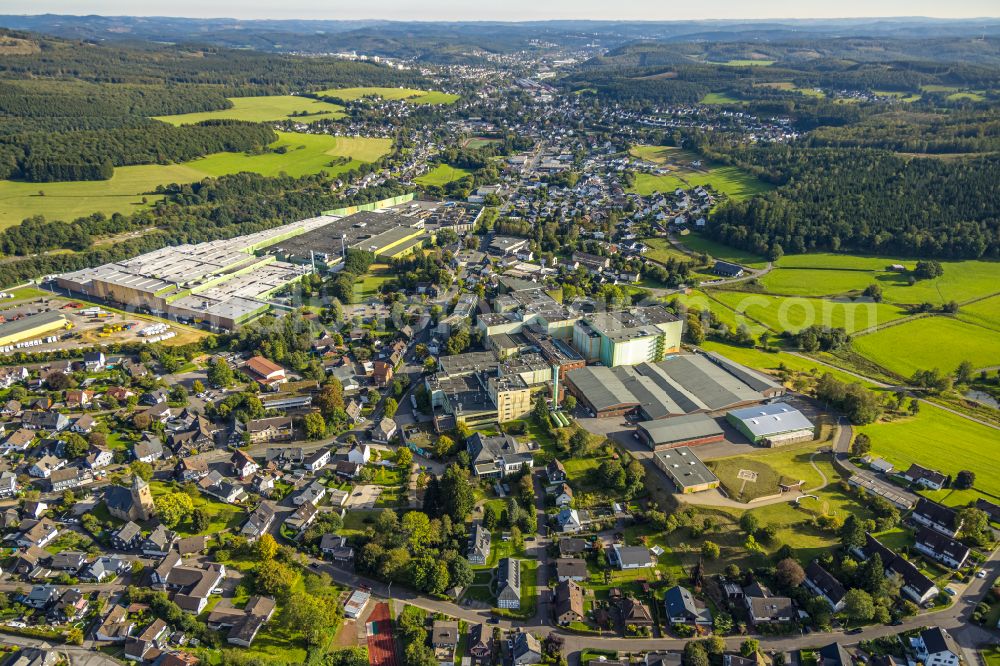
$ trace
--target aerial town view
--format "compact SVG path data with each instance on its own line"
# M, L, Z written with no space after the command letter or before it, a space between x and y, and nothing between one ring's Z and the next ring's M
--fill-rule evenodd
M1000 7L994 0L717 3L682 7L650 0L481 3L391 0L358 3L156 0L0 1L0 666L1000 666Z

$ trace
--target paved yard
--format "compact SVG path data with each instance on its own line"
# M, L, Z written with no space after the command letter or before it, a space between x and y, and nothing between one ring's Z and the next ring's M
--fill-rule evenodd
M346 507L350 509L373 509L383 490L379 486L371 485L361 485L354 488L347 501Z

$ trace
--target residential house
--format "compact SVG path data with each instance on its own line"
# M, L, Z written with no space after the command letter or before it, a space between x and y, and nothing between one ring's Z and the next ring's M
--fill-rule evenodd
M75 575L86 564L87 558L86 553L75 551L63 551L53 555L49 558L48 567L55 570L65 571Z
M608 552L608 558L610 563L618 569L627 570L653 566L653 561L649 549L644 546L625 546L615 543Z
M854 661L849 652L839 642L833 642L819 649L816 653L817 666L853 666Z
M963 652L948 632L938 627L931 627L922 631L915 637L911 639L911 644L915 649L919 661L926 666L958 666L963 660Z
M952 569L959 569L967 562L971 552L969 548L960 542L936 530L921 526L916 533L915 549L939 563Z
M558 459L554 459L546 465L546 475L549 485L564 484L568 479L568 477L564 466Z
M49 455L44 455L36 461L28 470L29 475L38 478L49 478L52 472L63 468L68 462L64 459Z
M201 491L222 501L228 504L236 504L244 501L247 497L245 490L242 485L235 483L224 476L216 470L212 470L203 478L198 481L198 486Z
M82 618L89 608L89 601L86 595L77 588L71 588L63 591L57 600L51 607L46 618L52 623L61 624L74 622Z
M38 610L43 610L47 608L56 601L60 594L58 588L50 585L37 585L32 587L29 593L22 595L21 599L21 603L31 608Z
M372 427L370 434L371 440L378 443L389 444L398 432L398 427L395 421L391 418L385 417Z
M0 498L6 498L15 496L18 492L19 488L17 481L17 475L13 472L8 470L0 474Z
M93 431L93 429L97 422L94 416L90 414L84 414L75 419L70 427L70 430L79 434L88 434Z
M554 502L557 507L564 508L571 507L574 499L574 494L572 488L566 483L562 483L556 490L554 494Z
M790 598L774 596L753 596L749 595L744 598L748 616L754 625L767 624L788 623L793 621L797 616L794 603Z
M46 518L36 521L26 520L20 524L21 533L15 539L15 544L22 548L28 548L32 546L43 548L59 535L59 529L53 522Z
M127 560L114 556L103 556L88 565L80 575L81 580L92 582L100 583L118 576L130 569L131 563Z
M127 638L125 642L124 655L127 659L142 662L153 652L159 653L162 642L169 630L165 621L157 617L137 636Z
M163 457L164 452L162 443L159 437L148 433L144 433L141 440L133 445L132 452L135 459L147 463L151 464Z
M360 465L364 465L369 463L371 458L371 448L366 444L353 443L349 449L347 455L347 461Z
M466 656L468 656L471 662L471 666L490 666L492 663L493 649L493 642L491 637L492 631L480 622L469 627L466 649Z
M554 563L555 577L560 582L568 581L581 582L587 579L589 575L586 560L577 558L558 558Z
M106 366L106 358L103 352L102 351L84 353L83 362L85 369L89 372L93 372L103 370Z
M393 368L391 364L377 359L374 363L373 381L377 387L384 387L388 386L392 379L393 375Z
M479 522L474 522L470 531L470 535L467 558L471 564L480 565L485 565L489 558L491 547L491 533Z
M91 445L85 459L85 463L90 469L94 470L106 467L112 463L114 459L114 455L110 449L96 445Z
M35 433L31 430L26 428L20 428L9 435L3 442L0 447L5 453L12 452L25 452L31 445L35 437Z
M348 479L354 479L358 477L363 466L357 463L344 460L336 462L335 471L336 475Z
M585 539L579 538L566 537L558 539L559 557L564 558L574 558L583 556L590 546L590 545Z
M249 435L250 442L256 444L291 440L294 435L293 419L286 416L252 420L246 424L246 431Z
M519 609L521 604L521 595L520 564L519 560L507 557L500 560L497 566L496 571L497 606L501 608L512 609Z
M651 627L653 623L653 617L649 608L639 600L627 596L621 598L618 602L618 608L624 626Z
M137 550L143 539L140 526L134 522L128 521L112 535L111 540L112 546L119 550L128 551Z
M958 517L958 513L953 509L921 497L914 508L910 516L911 521L920 525L934 529L950 537L955 537L961 527Z
M212 590L216 588L225 576L226 570L222 563L209 563L201 567L183 565L179 554L172 550L154 570L152 576L152 585L174 591L173 601L184 611L196 615L204 610Z
M509 657L508 662L513 666L529 666L535 664L539 664L542 660L541 646L539 640L529 633L520 631L513 634L508 640L508 649Z
M46 502L38 500L26 500L22 506L22 515L24 518L39 519L48 511L49 506Z
M575 582L571 580L561 581L556 587L553 612L557 623L561 625L567 625L573 622L581 622L584 618L583 589Z
M90 407L93 401L94 392L88 389L69 389L65 391L64 403L68 409L82 409Z
M232 469L232 475L237 478L244 479L251 477L260 469L260 465L249 454L242 450L236 449L233 453L229 461Z
M330 533L327 533L322 536L320 543L320 551L325 555L334 561L343 562L347 562L353 560L354 556L354 550L348 543L347 538L343 536Z
M306 469L314 473L322 469L330 462L331 456L331 451L328 449L318 449L306 457L303 464Z
M248 517L241 529L240 534L245 537L248 541L252 542L256 541L259 537L268 532L274 520L275 514L274 508L266 502L261 502L258 506Z
M664 601L666 616L670 624L677 624L711 626L712 622L711 612L705 605L699 602L687 588L677 585L665 591Z
M946 476L940 472L926 468L914 463L909 468L906 472L901 473L901 477L909 482L930 490L939 490L943 488L947 480Z
M305 531L314 521L318 514L318 510L315 504L309 502L305 502L298 507L284 522L285 526L299 534Z
M49 477L49 482L52 492L60 492L65 490L79 487L87 484L93 482L93 476L89 469L84 469L73 467L53 471Z
M327 487L320 480L314 480L311 484L300 491L293 499L293 503L297 506L301 506L305 504L310 504L314 506L318 505L326 495L328 491Z
M135 621L130 618L125 607L120 605L113 605L93 633L93 638L98 641L115 642L117 643L124 642L131 633L135 625Z
M583 524L580 513L576 510L571 508L563 508L555 517L555 521L561 533L575 533L583 530Z
M195 481L205 477L209 472L208 459L202 455L183 457L177 464L175 468L175 474L180 481L185 482Z
M824 568L820 564L817 560L813 560L806 568L805 572L806 576L804 582L807 588L815 594L824 598L835 613L841 611L844 606L844 599L846 595L846 589L841 582Z
M164 557L169 551L174 539L173 535L163 524L158 524L153 530L142 542L140 546L142 553L148 557Z
M434 620L430 634L430 642L435 654L435 658L440 666L454 666L459 637L458 621Z

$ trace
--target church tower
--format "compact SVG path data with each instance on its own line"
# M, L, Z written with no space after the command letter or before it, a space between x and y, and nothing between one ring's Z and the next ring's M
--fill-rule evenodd
M136 519L143 521L149 520L154 515L155 511L154 502L149 484L137 475L133 475L133 481L131 489L132 503L132 508L136 515Z

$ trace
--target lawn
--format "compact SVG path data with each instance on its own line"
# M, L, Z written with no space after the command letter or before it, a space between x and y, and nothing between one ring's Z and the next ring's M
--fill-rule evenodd
M309 123L324 119L338 119L344 116L342 106L299 96L280 95L278 96L236 97L230 98L233 104L233 108L221 110L162 116L155 119L175 125L192 124L206 120L231 119L259 122L279 121L293 118L296 122Z
M975 487L988 495L1000 496L1000 440L996 430L971 421L926 403L921 403L917 416L864 426L858 429L871 437L873 452L889 461L899 469L907 469L912 462L953 475L964 469L968 469L976 473Z
M378 97L388 100L406 100L411 103L416 104L443 105L452 104L459 99L459 95L440 92L405 88L377 87L357 87L353 88L327 89L315 94L319 96L336 98L346 101L352 101L366 97Z
M715 241L698 233L691 233L680 238L680 242L693 252L705 253L713 258L740 264L752 268L765 268L767 260L751 252L731 247Z
M710 298L704 291L693 290L686 294L673 294L668 297L668 301L675 299L689 308L696 308L703 312L709 311L715 314L717 319L731 328L736 330L744 318L738 318L735 312L728 307ZM746 319L746 322L752 331L759 334L764 329Z
M239 528L245 520L245 511L240 507L223 503L210 498L198 492L190 495L195 509L202 509L207 512L209 519L208 527L200 532L193 531L189 517L172 529L182 535L187 536L198 534L215 534L227 529ZM184 492L184 488L180 484L172 482L150 481L150 487L154 498L172 492Z
M796 269L780 268L772 271L759 280L769 293L796 296L810 296L815 297L830 296L862 291L868 286L877 282L875 273L866 271L814 269Z
M853 348L867 358L902 377L911 377L916 370L937 368L945 372L950 372L967 359L977 368L993 366L1000 363L1000 336L997 332L947 316L931 316L913 320L866 335L855 338L852 343Z
M472 174L469 170L445 164L439 164L426 174L416 178L415 181L418 185L442 187L454 181L460 180Z
M374 264L369 267L369 271L354 283L354 297L357 302L366 302L379 297L379 291L384 284L394 279L395 275L390 272L390 267L386 264Z
M75 181L40 183L0 180L0 228L17 224L27 217L42 215L47 219L68 221L97 212L128 214L151 205L163 197L153 194L158 185L196 182L205 178L246 171L273 177L283 172L295 177L325 171L335 175L356 167L361 163L373 161L390 150L392 139L339 137L278 132L279 139L269 147L283 151L250 155L243 153L217 153L180 164L168 165L145 165L117 167L111 179L104 181Z
M842 327L851 333L898 319L907 315L907 311L885 303L837 301L812 298L775 296L748 292L712 291L712 296L737 312L752 318L776 332L790 331L794 332L814 324L832 327Z
M711 460L707 464L717 475L730 496L738 501L750 501L756 498L775 494L780 491L779 484L805 481L803 489L811 489L823 485L823 478L810 463L810 458L815 452L815 444L768 451L757 454ZM737 477L740 470L756 471L758 475L756 482L745 482ZM825 459L821 456L817 456L817 466Z
M649 247L644 256L655 261L666 263L672 258L683 261L690 261L691 257L683 252L675 248L666 238L660 237L652 237L650 238L645 238L640 241Z
M789 371L802 373L818 377L825 373L829 373L840 380L849 383L861 383L871 388L876 388L873 384L864 382L853 376L833 368L813 362L806 358L789 354L784 352L766 352L760 349L735 346L707 339L701 346L704 350L716 352L754 369L765 371L777 371L782 366Z
M690 189L700 186L710 186L717 192L725 194L736 201L772 189L769 185L737 167L731 166L711 166L707 171L679 170L675 173L660 175L644 173L635 173L635 182L629 191L645 196L658 192L672 192L678 188Z

